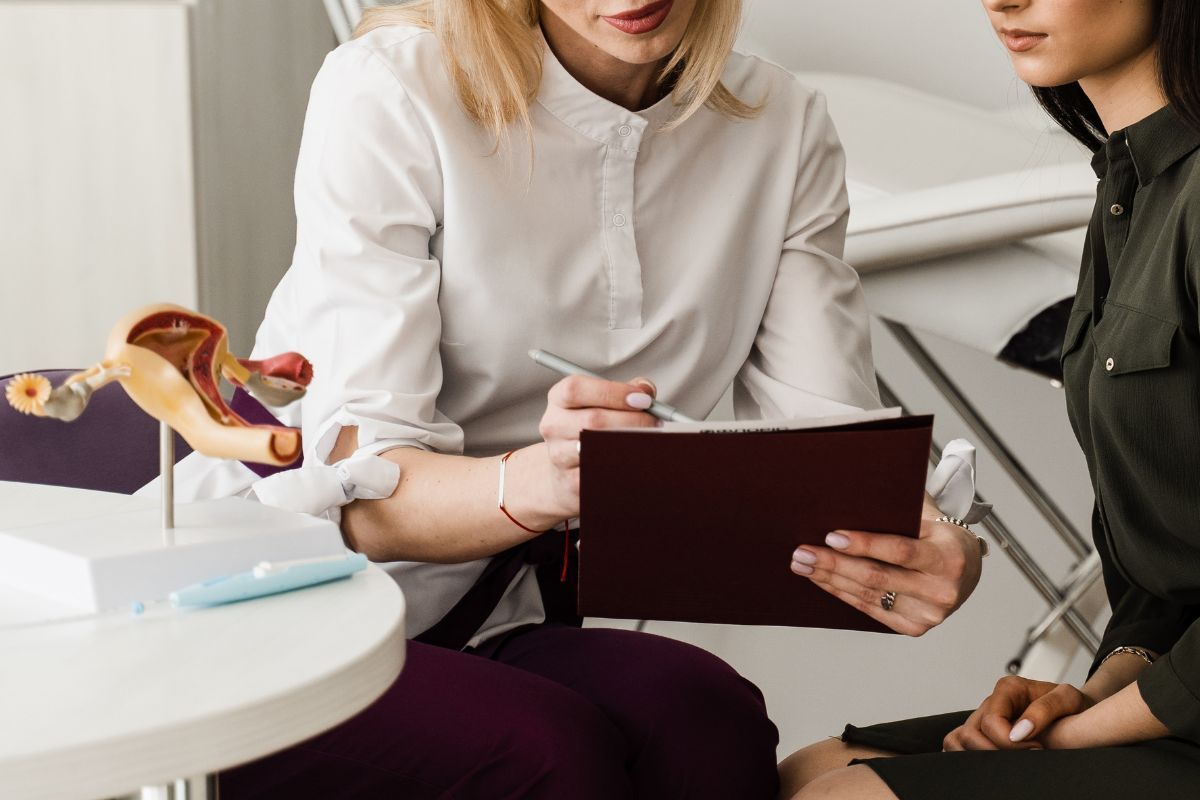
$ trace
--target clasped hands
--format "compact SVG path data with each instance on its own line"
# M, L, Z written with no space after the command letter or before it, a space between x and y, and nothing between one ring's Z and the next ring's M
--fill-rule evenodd
M1079 715L1096 704L1095 700L1073 685L1039 681L1016 676L1005 676L998 681L992 693L968 718L965 723L946 736L943 743L944 751L1036 749L1069 749L1085 745L1078 738Z

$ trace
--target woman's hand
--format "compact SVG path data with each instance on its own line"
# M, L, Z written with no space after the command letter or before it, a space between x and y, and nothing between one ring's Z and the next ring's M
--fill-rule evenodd
M794 572L810 579L824 590L900 633L918 637L941 623L960 607L977 585L981 572L981 551L977 538L957 525L936 521L936 509L928 499L919 538L855 531L834 531L826 537L827 547L803 545L795 551L791 567ZM897 595L891 611L882 608L881 599L889 591Z
M570 376L559 381L549 390L547 407L539 425L539 432L545 441L551 468L551 493L560 517L571 518L579 515L579 470L580 456L579 439L581 430L623 427L653 427L659 423L646 411L657 393L654 384L646 378L635 378L627 384L584 376Z
M943 743L945 751L1058 748L1070 747L1070 725L1066 722L1094 705L1094 700L1072 685L1038 681L1015 676L1006 676L998 681L992 693L967 720L964 724L947 735ZM1038 738L1049 732L1044 741Z

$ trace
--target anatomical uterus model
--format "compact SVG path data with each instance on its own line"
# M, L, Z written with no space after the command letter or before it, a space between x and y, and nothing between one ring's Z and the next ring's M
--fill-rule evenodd
M235 413L219 394L219 375L270 406L284 406L303 396L312 377L311 364L299 353L287 353L262 361L239 360L228 352L226 328L214 319L178 306L162 304L141 308L123 317L111 330L103 362L71 376L56 388L41 374L18 374L9 383L5 394L11 406L24 413L70 421L82 414L94 390L116 380L142 410L179 432L193 449L209 456L281 466L295 462L302 452L300 431L280 425L252 425Z

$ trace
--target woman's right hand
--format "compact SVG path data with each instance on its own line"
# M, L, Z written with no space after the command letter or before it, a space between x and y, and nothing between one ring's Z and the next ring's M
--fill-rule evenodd
M600 429L622 427L655 427L659 422L646 411L657 393L654 384L646 378L636 378L627 383L623 383L584 376L568 376L557 383L549 390L547 407L539 425L539 432L546 444L551 470L550 495L560 517L571 518L579 516L579 496L580 432L585 429Z
M1056 721L1083 712L1096 702L1072 685L1032 680L1016 676L1006 676L998 681L993 692L965 722L946 736L943 744L945 751L1015 749L1036 749L1044 746L1035 738L1047 731Z

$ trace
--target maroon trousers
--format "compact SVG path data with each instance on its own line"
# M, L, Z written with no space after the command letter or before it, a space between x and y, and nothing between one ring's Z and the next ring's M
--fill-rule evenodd
M460 652L410 641L406 665L399 679L368 709L334 729L280 753L220 774L221 800L257 798L393 798L397 800L565 800L619 800L623 798L714 800L772 800L778 789L775 753L777 734L758 690L721 660L701 649L652 634L545 624L514 633L485 653Z

